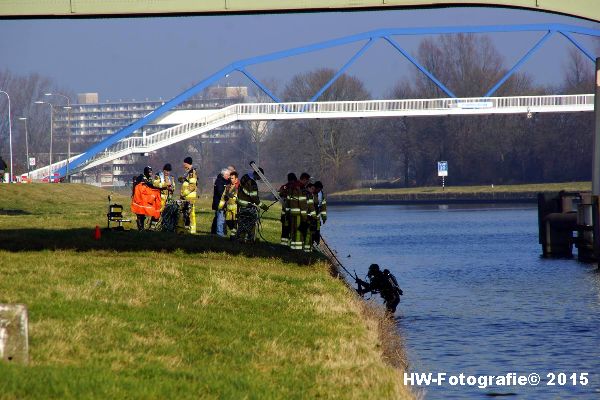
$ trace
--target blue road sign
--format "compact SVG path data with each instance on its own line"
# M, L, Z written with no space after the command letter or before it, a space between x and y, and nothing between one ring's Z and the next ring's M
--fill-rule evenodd
M439 161L438 164L438 175L439 177L443 177L448 176L448 162L446 161Z

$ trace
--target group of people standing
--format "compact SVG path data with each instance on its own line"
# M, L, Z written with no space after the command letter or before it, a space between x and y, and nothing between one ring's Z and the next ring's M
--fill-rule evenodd
M131 210L136 216L138 230L164 230L195 234L197 230L196 215L196 207L198 176L191 157L186 157L183 161L184 174L177 179L180 185L178 197L176 194L176 181L172 173L172 164L165 164L161 172L154 175L151 167L145 167L143 173L133 179ZM212 208L215 212L211 232L225 238L228 229L232 239L243 241L255 241L255 227L258 217L258 208L269 209L266 205L259 200L257 181L261 178L253 171L239 178L235 166L231 165L221 171L215 182ZM150 222L146 223L149 216Z
M262 167L259 174L255 171L246 174L240 178L234 166L230 165L222 170L215 180L213 194L212 209L215 213L211 229L211 233L225 238L228 230L231 239L235 239L245 242L254 242L256 233L256 223L259 218L259 209L267 210L269 207L259 199L257 182L263 172ZM323 184L319 181L311 183L309 174L305 172L298 179L295 173L289 173L287 177L287 183L281 186L278 193L282 200L281 223L281 244L294 250L312 251L313 243L320 243L320 226L327 221L326 200L323 191Z
M213 194L212 208L215 213L210 232L221 237L226 237L229 230L230 240L237 240L243 243L253 243L256 238L256 230L259 217L259 208L265 211L270 207L260 200L257 181L261 179L260 175L264 173L263 169L259 167L260 174L256 171L249 172L240 178L235 166L231 165L221 171L215 180Z
M298 179L295 173L289 173L287 177L287 183L280 187L279 194L283 202L281 214L281 244L293 250L302 250L306 252L311 252L314 243L318 244L320 240L320 228L327 220L327 204L321 181L310 183L310 174L303 172Z
M177 212L169 214L175 216L176 221L172 224L179 232L186 231L190 233L196 233L195 205L197 196L197 172L193 165L192 157L186 157L183 161L184 174L177 179L180 184L179 196L175 196L176 188L176 182L172 172L172 166L168 163L164 165L162 171L154 175L151 166L144 167L143 174L133 178L131 210L136 216L137 228L141 231L155 229L162 215L175 208ZM149 227L146 223L146 216L150 217Z
M181 184L178 197L176 194L176 181L172 173L172 164L165 164L161 172L154 175L151 167L145 167L143 173L134 179L131 209L136 214L138 230L154 230L159 223L165 224L165 214L171 215L170 211L172 207L178 215L177 232L196 233L195 205L197 196L197 186L198 176L191 157L186 157L183 161L184 175L177 180ZM263 173L262 167L241 176L232 164L221 171L214 181L212 208L214 215L210 233L242 242L254 242L256 237L256 226L259 219L259 209L266 210L270 207L260 200L257 183ZM327 220L327 204L321 181L310 183L310 174L303 172L298 179L294 172L287 175L287 183L280 187L279 192L282 201L281 222L281 244L294 250L312 251L313 243L320 243L320 228ZM149 215L150 223L145 220Z
M240 185L239 175L234 165L230 165L222 170L215 180L213 192L212 209L215 213L211 227L211 234L215 234L221 237L226 237L228 231L231 238L235 238L237 233L238 208L237 203L238 192Z

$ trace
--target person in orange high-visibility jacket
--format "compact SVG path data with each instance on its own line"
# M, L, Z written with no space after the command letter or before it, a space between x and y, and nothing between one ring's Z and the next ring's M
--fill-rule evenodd
M138 230L142 231L145 230L145 222L146 216L151 216L151 228L156 224L160 216L161 208L161 203L160 190L153 188L151 177L152 171L151 167L145 167L143 175L140 175L137 179L133 191L131 206L131 211L137 215L137 224Z

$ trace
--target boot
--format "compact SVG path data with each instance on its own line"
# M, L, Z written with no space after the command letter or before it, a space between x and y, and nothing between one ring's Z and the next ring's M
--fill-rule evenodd
M136 220L138 231L144 231L145 217L146 216L142 216L138 215Z

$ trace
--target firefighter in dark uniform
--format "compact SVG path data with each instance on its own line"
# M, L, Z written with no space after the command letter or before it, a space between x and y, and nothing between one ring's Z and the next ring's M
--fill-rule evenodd
M400 302L400 297L403 293L398 284L394 276L386 269L382 272L377 264L371 264L367 275L369 279L368 283L360 279L356 278L357 283L359 286L358 293L362 295L368 292L375 293L379 293L382 298L389 313L394 314L398 305Z
M293 191L294 195L295 206L293 209L296 214L292 214L291 220L298 223L294 226L295 232L292 231L292 224L290 224L290 235L295 234L294 247L290 243L290 248L298 250L303 250L308 227L308 205L307 201L308 199L307 186L310 179L310 175L304 171L301 175L297 185ZM299 218L295 215L299 212Z
M317 221L317 214L316 209L314 188L314 184L308 183L304 191L305 195L307 199L307 211L306 228L304 238L303 248L304 252L310 253L312 251L313 239L313 235L316 231Z
M258 207L264 210L269 209L267 205L261 202L258 192L257 180L261 180L256 172L251 172L243 176L240 180L240 184L238 190L237 200L238 210L238 227L235 238L240 241L253 243L255 240L255 229L258 218ZM258 169L263 173L262 167Z
M280 219L282 227L281 234L281 238L280 245L288 247L290 244L290 227L289 204L289 196L293 188L298 183L297 176L293 173L288 173L287 178L288 182L280 187L278 193L282 200L283 204L282 203L281 214Z
M289 224L290 245L290 249L295 250L303 250L304 239L303 230L306 224L307 214L307 205L306 198L301 180L297 182L289 188L287 212Z
M316 220L316 224L315 231L313 234L313 243L319 244L321 239L320 230L322 225L326 223L327 219L327 206L326 197L323 190L323 185L321 181L316 181L314 184L314 191L316 214L317 212Z

